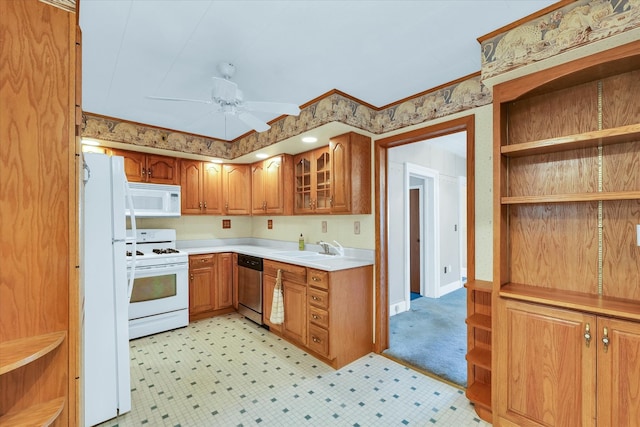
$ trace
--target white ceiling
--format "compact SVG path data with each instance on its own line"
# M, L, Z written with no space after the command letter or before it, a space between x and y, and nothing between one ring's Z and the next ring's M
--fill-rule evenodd
M301 105L333 89L337 89L375 106L380 107L462 77L480 70L480 48L477 38L554 3L546 0L415 0L411 1L359 0L330 1L284 0L225 1L215 0L81 0L80 5L80 23L82 31L82 59L83 111L225 140L232 140L251 130L236 118L212 113L214 106L205 104L149 100L146 96L159 96L210 99L211 76L219 76L216 67L221 62L232 62L237 69L234 79L247 100L285 102ZM268 121L278 116L256 112L261 119Z

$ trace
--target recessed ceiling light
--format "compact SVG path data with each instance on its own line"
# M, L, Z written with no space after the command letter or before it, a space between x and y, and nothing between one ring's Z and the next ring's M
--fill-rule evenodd
M307 136L302 138L302 142L307 143L312 143L317 142L318 139L315 137L311 136Z
M256 154L256 157L260 159L265 159L269 157L269 155L264 153L260 153Z

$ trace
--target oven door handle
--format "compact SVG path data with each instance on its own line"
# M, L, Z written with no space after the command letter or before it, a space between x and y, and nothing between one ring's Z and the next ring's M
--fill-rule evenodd
M174 271L178 273L182 271L188 271L188 263L172 263L170 264L159 265L151 266L147 266L137 267L137 271L141 276L149 272L155 273L152 275L163 274L169 271Z

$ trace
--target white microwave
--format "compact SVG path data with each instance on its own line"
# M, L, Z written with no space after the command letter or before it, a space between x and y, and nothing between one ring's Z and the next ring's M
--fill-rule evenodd
M135 217L179 217L181 214L181 187L178 185L169 185L132 182L128 184L132 200ZM130 216L130 209L127 209L127 216Z

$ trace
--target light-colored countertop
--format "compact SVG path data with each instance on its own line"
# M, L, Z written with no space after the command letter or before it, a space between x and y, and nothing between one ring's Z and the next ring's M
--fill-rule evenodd
M178 243L178 249L191 255L213 253L231 252L259 257L265 259L293 264L328 271L336 271L360 267L374 264L371 251L346 249L346 256L333 256L320 254L313 245L307 245L306 251L300 251L290 247L276 247L268 245L254 244L214 244L210 246L200 246L201 242L193 244L187 241Z

